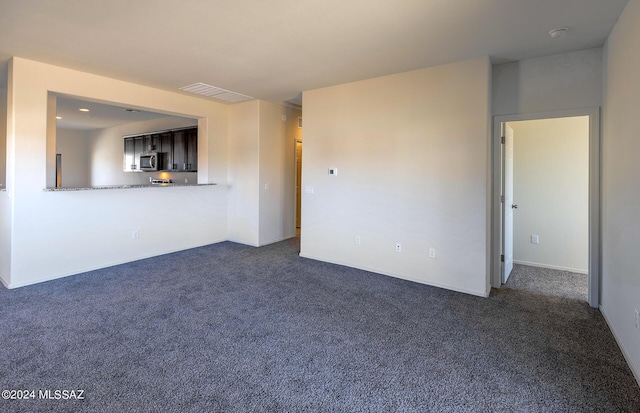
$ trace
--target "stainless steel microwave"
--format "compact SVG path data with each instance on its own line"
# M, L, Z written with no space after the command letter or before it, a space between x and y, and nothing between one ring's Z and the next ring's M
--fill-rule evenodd
M140 155L140 171L157 171L161 169L162 160L162 153L154 152L145 152Z

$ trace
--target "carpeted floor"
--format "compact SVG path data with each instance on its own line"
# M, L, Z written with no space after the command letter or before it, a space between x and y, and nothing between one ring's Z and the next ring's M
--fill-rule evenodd
M0 289L0 382L2 389L34 389L36 400L0 400L0 412L79 411L104 412L518 412L640 412L640 390L600 313L581 300L543 295L504 287L485 299L298 257L296 239L257 249L228 242L154 258L14 290ZM84 390L84 400L37 400L38 390L48 390L55 396L55 390Z
M588 276L584 274L558 270L515 264L512 272L505 286L507 288L526 291L547 296L553 296L573 299L577 300L588 301Z

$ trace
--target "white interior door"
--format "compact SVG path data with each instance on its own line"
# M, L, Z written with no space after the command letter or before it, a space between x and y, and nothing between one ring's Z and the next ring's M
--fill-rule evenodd
M503 249L504 261L502 277L502 284L506 283L513 268L513 210L518 207L513 202L513 140L514 136L513 129L507 124L505 124L505 139L503 147L504 154L503 157L503 188L504 202L502 203L503 211L502 215L504 220L503 227Z

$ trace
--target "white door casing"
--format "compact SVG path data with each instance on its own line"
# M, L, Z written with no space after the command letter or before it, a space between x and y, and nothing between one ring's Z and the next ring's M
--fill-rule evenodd
M508 124L505 124L504 131L503 158L504 177L503 184L503 191L504 201L502 205L504 218L503 235L503 249L504 261L502 277L502 284L506 283L513 269L513 215L514 211L513 186L513 141L514 137L513 130Z
M594 308L598 308L600 303L600 273L601 269L600 216L601 203L600 196L600 159L601 155L600 140L600 107L593 108L569 109L548 112L528 113L495 116L493 128L492 158L491 225L491 256L490 260L491 272L491 286L498 289L501 285L503 272L500 257L503 250L503 239L502 235L503 225L503 205L500 201L503 183L501 178L502 166L501 156L502 152L501 137L504 136L502 125L508 122L515 121L578 116L589 116L589 239L588 298L589 305Z

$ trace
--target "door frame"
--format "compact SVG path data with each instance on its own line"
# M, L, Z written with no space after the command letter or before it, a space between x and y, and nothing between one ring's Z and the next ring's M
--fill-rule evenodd
M503 123L518 121L583 116L589 116L589 173L588 218L589 249L588 266L588 302L591 307L598 309L600 302L601 252L601 200L600 196L601 184L601 133L600 120L601 112L599 106L590 108L573 109L544 112L494 116L493 121L492 146L492 178L491 201L491 270L490 282L493 288L501 288L502 273L500 256L501 252L502 222L500 197L502 193L501 136Z
M294 139L294 189L296 190L296 194L294 194L294 232L297 232L298 210L297 189L299 185L302 192L301 182L302 184L302 171L300 177L300 182L298 182L297 169L298 156L297 152L297 148L298 142L301 146L303 143L302 139ZM302 208L302 196L300 202L300 211ZM301 229L302 223L300 226L300 231Z
M501 130L500 135L506 137L508 128L511 129L511 154L512 158L511 173L511 195L510 202L507 193L507 181L505 173L507 169L507 144L509 140L505 139L500 148L501 160L501 211L500 232L501 238L500 249L501 253L500 268L501 275L500 276L502 284L506 283L513 268L513 207L507 207L508 203L513 205L513 142L513 129L505 122L500 124ZM506 225L507 211L511 213L511 232L510 236L511 242L511 254L510 258L511 264L511 269L508 273L506 267L509 262L509 256L506 247L507 230ZM504 195L504 202L502 202L502 195ZM504 260L501 259L504 255Z

